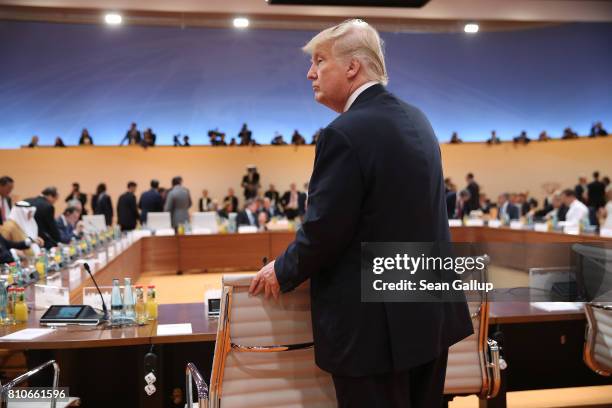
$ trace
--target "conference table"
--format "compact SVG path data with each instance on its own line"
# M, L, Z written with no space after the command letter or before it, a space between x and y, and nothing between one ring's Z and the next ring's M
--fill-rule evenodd
M126 406L165 407L174 388L184 388L184 366L190 360L200 367L205 378L210 377L218 320L207 316L205 303L160 304L158 320L145 325L119 328L74 326L57 328L48 334L29 340L0 341L0 349L25 351L29 368L50 358L57 358L61 368L60 384L71 388L71 394L80 397L86 406L108 405L116 401L118 394ZM503 373L502 391L498 398L485 402L486 407L506 407L505 392L518 390L608 384L612 382L591 372L582 362L585 316L581 310L548 311L537 308L525 302L492 302L490 309L490 336L499 340L508 367ZM94 273L99 286L111 285L113 278L130 277L135 282L141 274L149 272L171 274L193 272L257 271L265 258L274 260L293 239L296 232L275 231L249 234L184 235L143 237L132 241ZM562 233L480 227L452 227L452 241L484 244L480 248L495 250L494 244L514 245L519 251L501 262L519 269L526 267L525 257L534 262L548 262L548 255L541 256L536 244L564 244L591 242L612 243L612 239L591 235L567 235ZM69 275L66 271L54 280L69 289L70 304L81 304L83 297L83 288L93 286L91 279L83 270L77 277L74 272ZM144 355L150 351L157 355L156 382L157 391L152 397L144 393ZM33 311L27 323L0 327L0 337L27 328L38 328L41 311ZM158 325L191 323L191 334L158 335Z

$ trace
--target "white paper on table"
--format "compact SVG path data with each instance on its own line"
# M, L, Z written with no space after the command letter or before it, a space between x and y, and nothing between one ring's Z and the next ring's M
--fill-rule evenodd
M600 231L600 236L603 237L608 237L612 238L612 228L602 228Z
M0 340L30 340L44 335L49 334L56 329L50 328L29 328L27 329L23 329L5 336L1 337L0 336Z
M185 323L183 324L167 324L157 325L157 336L169 335L192 334L192 328L191 323Z
M467 219L465 224L466 226L475 227L480 227L484 226L484 220L482 219L477 218L473 218L471 219Z
M450 219L448 220L449 224L449 227L461 227L463 224L461 219Z
M80 279L81 277L81 267L79 264L78 266L72 267L69 270L69 281L72 282Z
M115 250L115 246L113 245L109 245L107 249L109 259L113 259L115 256L116 255Z
M534 230L538 232L548 232L549 228L548 223L535 223L534 226Z
M491 228L497 228L501 227L502 223L501 220L493 219L494 220L490 220L487 222L487 226Z
M580 231L579 225L575 224L565 224L563 227L563 232L566 234L575 235L579 235Z
M531 302L531 306L550 312L563 311L573 311L582 310L584 303L580 302Z
M105 265L107 261L107 257L106 252L100 252L98 255L98 261L102 267L103 266Z
M517 221L515 220L510 222L510 228L513 229L519 229L517 230L523 229L523 224L521 221Z
M45 310L53 305L69 305L69 293L68 288L54 286L35 284L34 287L35 292L34 296L35 300L34 308L37 310Z

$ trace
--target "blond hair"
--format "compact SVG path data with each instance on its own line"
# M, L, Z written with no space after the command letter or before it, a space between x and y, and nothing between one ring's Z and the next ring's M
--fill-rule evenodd
M366 77L371 80L379 82L385 85L389 82L385 64L383 49L383 42L376 29L364 21L359 19L349 19L333 27L328 28L320 32L307 43L302 49L307 54L312 55L317 47L328 42L332 41L332 51L335 56L341 58L353 58L358 60L365 69Z

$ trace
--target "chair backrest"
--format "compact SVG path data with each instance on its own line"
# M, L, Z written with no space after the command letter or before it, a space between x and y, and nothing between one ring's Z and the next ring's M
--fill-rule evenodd
M210 211L208 212L197 212L192 214L191 223L193 232L207 229L214 234L218 233L217 215L215 211Z
M444 390L445 395L466 395L475 394L482 398L492 398L497 394L500 384L498 347L495 342L488 339L488 331L489 305L487 299L487 295L485 291L470 293L469 309L473 326L473 334L450 347L449 351ZM473 274L471 277L485 283L488 279L488 265L490 260L488 256L484 255L486 267L478 274Z
M221 403L223 408L246 407L253 408L274 406L279 408L316 407L337 407L332 377L315 366L312 334L309 291L307 285L303 285L292 292L283 294L278 301L265 300L263 296L251 297L247 292L253 275L223 276L223 289L220 318L212 370L210 399L211 407L218 407Z
M156 230L172 229L171 222L171 217L170 212L149 212L147 215L147 225L146 223L147 228L155 231Z
M82 218L83 223L85 232L89 233L100 232L106 230L107 226L106 225L105 215L99 214L97 215L83 215Z
M587 366L600 375L605 376L612 376L612 303L608 302L604 303L593 302L585 304L585 311L588 323L587 333L585 341L584 354L584 360Z

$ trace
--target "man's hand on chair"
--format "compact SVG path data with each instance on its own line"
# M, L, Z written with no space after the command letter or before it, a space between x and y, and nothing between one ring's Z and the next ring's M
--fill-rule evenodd
M264 266L254 277L249 288L249 295L255 296L264 291L266 299L269 299L271 295L278 301L280 290L280 286L276 277L274 266L275 261L272 261Z

